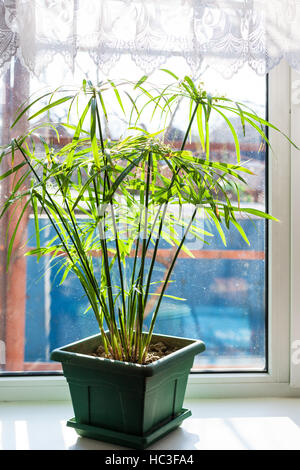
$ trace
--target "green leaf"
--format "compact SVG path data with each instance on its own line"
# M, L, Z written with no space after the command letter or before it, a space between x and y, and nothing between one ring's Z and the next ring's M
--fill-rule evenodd
M241 226L236 220L232 219L231 220L231 221L233 224L237 229L241 235L242 237L249 246L250 246L250 243L248 238L247 237L245 232Z
M108 120L108 116L107 112L103 98L102 93L100 92L98 92L98 96L100 100L101 106L106 120Z
M57 106L73 98L73 96L67 96L65 97L60 99L56 101L49 104L38 111L34 114L29 117L28 120L30 120L36 117L52 108Z
M182 301L186 301L188 299L178 297L171 295L163 294L163 297L165 297L173 299ZM149 293L148 295L156 296L160 296L160 294L154 293Z
M0 181L4 180L6 178L12 174L16 172L20 169L26 165L26 162L22 162L9 170L5 173L1 175L0 176Z
M43 99L43 98L52 94L52 92L49 92L39 97L28 105L22 111L17 117L11 126L12 129L21 118L34 104Z
M197 120L198 130L200 141L203 151L204 153L205 149L205 142L203 126L202 115L202 106L200 103L197 109Z
M21 221L29 205L30 201L29 199L25 204L19 216L9 243L7 254L7 268L9 265L10 261L13 247L15 238Z
M76 146L79 140L80 135L82 131L82 127L87 114L90 108L92 99L90 99L87 104L82 114L79 119L77 126L76 126L74 135L72 139L72 146L70 151L67 157L66 163L67 167L70 167L73 163ZM65 124L66 128L71 126Z
M184 78L184 79L189 85L191 89L192 93L194 93L195 98L198 94L197 89L192 80L189 76L186 75Z
M179 80L178 76L176 75L171 71L167 69L160 69L160 70L165 72L172 76L175 80Z
M213 110L214 108L223 118L226 122L230 129L233 137L234 139L236 150L237 162L240 163L240 146L238 137L233 125L232 124L229 119L225 116L225 114L220 111L220 110L213 106Z
M220 223L217 217L213 211L209 209L205 209L206 211L213 220L214 223L223 242L224 246L227 246L226 239L224 232Z
M112 197L115 192L119 187L122 182L129 174L132 170L133 168L137 167L137 166L144 157L144 155L143 154L138 157L126 167L124 171L120 174L113 184L109 193L106 198L104 202L111 202L112 198Z
M62 277L60 281L59 285L62 285L66 279L68 275L72 269L72 264L69 264L69 266L65 267L65 269ZM91 306L90 307L91 309Z
M242 109L241 108L240 106L237 102L235 103L239 111L241 120L241 121L243 132L244 137L246 133L245 130L245 120Z
M96 167L98 168L100 167L99 152L97 141L96 132L96 106L97 106L95 97L94 96L91 100L91 124L90 128L91 138L91 142L92 150Z
M232 210L236 211L243 212L254 215L258 217L267 219L272 220L277 222L280 220L265 212L252 208L244 208L232 207Z
M33 194L31 199L33 211L34 216L35 230L36 241L37 249L40 249L40 230L39 226L38 207L37 200L35 196ZM39 263L40 258L40 254L38 254L37 256L37 260Z
M120 95L116 86L113 81L109 80L108 81L111 85L112 86L118 102L124 114L125 115L126 115Z
M141 86L148 78L148 77L149 76L145 75L141 77L136 83L134 87L134 89L135 89Z

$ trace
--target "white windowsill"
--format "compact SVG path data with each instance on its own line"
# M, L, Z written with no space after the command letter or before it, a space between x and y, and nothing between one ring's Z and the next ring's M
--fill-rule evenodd
M246 374L240 373L226 374L191 374L187 385L186 396L187 399L205 398L274 397L300 397L300 388L292 388L289 383L277 381L270 375L266 373L250 373ZM21 401L61 401L65 400L70 401L70 396L66 379L62 376L36 376L24 377L0 377L0 402Z
M183 422L180 427L153 445L148 449L179 450L238 450L242 449L255 450L300 450L300 400L293 398L252 398L250 399L220 399L186 400L184 406L192 410L192 416ZM73 416L72 407L69 402L45 402L41 403L26 402L0 403L0 450L78 450L101 449L105 450L124 449L117 446L86 438L80 438L73 429L66 427L66 420Z

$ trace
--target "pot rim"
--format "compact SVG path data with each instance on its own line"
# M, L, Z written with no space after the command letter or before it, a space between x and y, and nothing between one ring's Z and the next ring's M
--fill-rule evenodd
M55 349L51 353L50 358L55 361L70 365L78 365L95 369L110 370L114 369L116 372L125 373L130 370L138 375L151 376L170 366L174 361L178 362L205 351L205 345L203 341L194 339L153 333L153 338L164 340L172 339L184 344L181 348L171 353L166 356L146 365L93 356L75 350L79 346L88 343L94 344L98 337L101 339L101 333L79 340Z

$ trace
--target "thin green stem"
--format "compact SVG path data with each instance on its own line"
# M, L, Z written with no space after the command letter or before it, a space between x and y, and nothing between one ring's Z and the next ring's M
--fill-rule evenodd
M197 212L197 207L196 207L193 213L190 221L188 225L180 243L177 249L172 261L166 277L164 283L163 288L160 294L156 308L152 317L152 318L148 334L146 345L149 346L153 332L154 326L156 319L164 293L166 289L171 275L177 259L183 245L185 241L187 235L193 222Z

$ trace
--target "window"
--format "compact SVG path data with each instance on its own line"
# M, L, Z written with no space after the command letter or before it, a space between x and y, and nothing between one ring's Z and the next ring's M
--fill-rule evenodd
M0 78L0 146L12 137L9 125L17 107L34 91L50 85L52 89L63 82L79 83L86 74L94 81L101 80L101 67L118 60L110 76L134 78L141 75L138 64L142 61L147 65L150 40L152 59L159 64L167 60L164 67L184 73L188 62L201 67L208 86L251 103L261 115L268 109L269 119L300 146L298 134L299 110L299 75L280 58L285 57L293 66L298 63L297 38L298 30L297 13L281 6L277 8L267 2L230 2L230 8L223 2L205 2L205 8L197 2L179 2L170 21L163 21L163 15L170 17L171 12L164 4L161 11L154 9L150 1L144 11L144 2L106 2L110 14L104 16L103 25L98 22L104 2L80 2L41 2L8 2L0 2L0 9L3 19L0 30L4 51L0 57L0 63L6 71ZM176 268L180 287L188 302L177 305L165 304L158 328L188 329L186 334L196 337L195 316L202 336L210 349L196 361L194 369L206 372L190 375L187 394L192 397L241 396L299 396L299 391L291 389L300 385L299 348L299 222L299 159L297 153L281 135L270 130L270 140L273 148L265 168L266 155L262 151L257 159L257 142L243 141L243 155L252 155L251 163L256 165L258 192L244 195L244 205L249 199L262 207L268 203L269 211L279 218L280 223L270 225L267 231L259 221L250 228L251 249L232 238L233 244L225 250L216 236L212 244L204 249L189 242L202 255L194 260L180 259ZM24 242L31 233L32 221L29 213L28 224L23 224L13 252L14 262L9 273L5 273L6 254L4 244L9 220L1 221L0 230L0 400L16 400L63 399L68 397L67 386L56 365L48 362L49 350L54 346L98 330L93 319L82 318L82 295L75 283L73 294L68 287L58 288L46 257L37 264L34 257L24 258ZM230 80L222 81L219 75L203 67L217 65L218 70L226 69L228 60L231 73L248 61L259 73L271 68L266 95L266 81L245 68ZM216 124L214 147L215 158L230 157L231 145ZM188 272L185 265L192 262L203 266L206 284L193 282L200 269ZM110 118L110 131L113 137L119 133L120 121L116 115ZM30 75L18 59L21 55L27 66L35 69L39 78ZM9 185L0 181L0 198L9 192ZM173 139L180 131L180 122L174 122ZM186 272L193 280L191 292L184 277ZM59 300L71 309L58 312ZM66 63L73 64L74 53L77 61L72 73ZM46 376L25 378L26 374L42 374ZM169 325L165 319L165 312L173 317ZM63 314L65 319L60 329L57 322ZM218 51L218 55L207 57L208 51ZM228 258L232 250L240 259ZM161 50L165 32L169 38ZM132 43L136 49L131 57L129 53ZM23 125L20 121L16 134L21 133ZM226 349L229 337L234 347ZM257 289L249 293L249 282ZM93 17L91 22L85 21L88 14ZM173 46L177 54L169 56ZM74 306L79 308L74 320ZM131 27L137 18L138 28ZM9 65L6 59L15 54ZM243 295L236 296L238 286ZM222 315L223 324L221 330L219 320ZM197 147L197 142L192 140L191 146ZM4 377L16 374L22 377ZM214 318L210 315L212 304ZM152 79L160 82L157 75Z
M194 239L188 239L188 248L192 250L195 258L189 258L183 253L178 261L172 277L176 282L168 287L168 294L186 298L185 302L164 299L155 330L162 333L201 338L206 342L207 351L195 361L195 371L203 370L215 372L230 370L241 371L267 371L267 355L266 330L267 320L266 231L265 222L260 220L242 222L252 244L248 247L237 232L231 232L225 248L217 232L209 245L202 245ZM2 270L1 284L2 294L1 327L1 340L6 346L6 363L1 365L3 373L51 373L59 371L60 366L49 361L49 354L52 349L75 340L98 332L97 325L91 312L84 314L87 305L78 281L71 274L64 286L59 286L58 266L51 266L46 256L38 264L35 256L23 257L25 236L29 240L28 248L35 244L32 235L34 220L28 213L28 222L22 226L14 251L15 260L7 276ZM39 79L31 78L16 58L1 82L2 103L1 110L1 135L4 144L11 136L8 124L12 122L15 110L29 95L46 85L52 88L61 83L80 83L83 77L83 70L91 70L91 75L96 72L86 53L82 53L81 62L82 70L76 69L74 76L66 73L62 57L58 54L45 70ZM230 80L222 79L210 69L203 73L202 78L208 89L247 103L260 115L266 115L266 79L255 74L248 66ZM252 178L253 190L242 191L242 204L250 204L261 209L266 208L266 152L261 148L259 139L248 129L244 138L240 128L242 159L249 160L249 167L256 174ZM211 148L213 158L231 162L235 160L234 143L230 135L217 119L213 124ZM127 78L137 79L140 73L125 53L112 72L114 78L124 77L124 69L128 71ZM107 135L113 139L120 135L124 126L116 108L111 114L107 128ZM182 132L182 125L177 112L167 138L176 146L176 141ZM159 281L168 265L167 251L162 248L159 254L161 262L157 272ZM172 70L182 70L181 59L171 58L167 66ZM40 235L44 240L52 236L46 220L41 220L44 227ZM187 147L197 152L200 144L194 134ZM156 84L164 81L163 73L158 71L150 79ZM61 130L61 144L65 144L70 137L67 131ZM5 250L2 243L1 262L5 266ZM2 197L10 189L2 184ZM52 113L51 117L55 122L62 117ZM4 242L6 229L3 224L1 238ZM53 142L53 135L44 135L49 142ZM151 312L151 304L147 312L146 326ZM22 122L16 132L22 132ZM91 78L101 79L99 75Z

